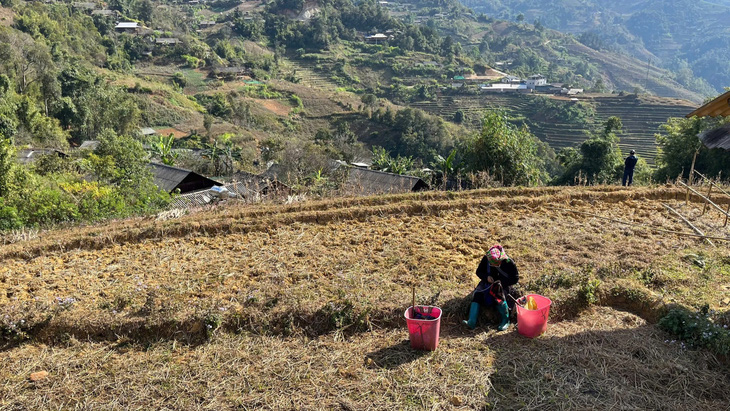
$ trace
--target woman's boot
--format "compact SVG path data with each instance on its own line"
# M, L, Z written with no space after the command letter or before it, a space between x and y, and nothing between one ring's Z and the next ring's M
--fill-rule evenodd
M474 329L476 327L479 311L479 303L475 302L472 302L470 306L469 316L469 320L463 320L463 323L469 327L470 329Z
M510 325L509 316L509 309L506 301L502 301L502 302L497 304L497 310L501 317L501 321L498 327L498 331L503 331L507 329Z

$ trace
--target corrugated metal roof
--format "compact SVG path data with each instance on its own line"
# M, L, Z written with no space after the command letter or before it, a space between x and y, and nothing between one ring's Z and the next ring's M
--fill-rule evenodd
M154 177L154 182L159 188L168 192L171 192L179 188L181 193L185 193L222 185L221 183L191 171L158 163L150 163L149 165Z
M33 162L38 159L39 156L54 154L60 157L67 157L67 154L60 150L47 148L41 149L21 149L16 152L16 157L18 162L22 164L28 164Z
M249 191L259 193L265 195L279 193L289 193L290 188L276 179L272 179L266 175L257 175L243 171L238 171L233 175L233 179L237 181L241 186L246 187Z
M197 207L206 205L212 203L216 198L216 194L209 188L201 190L187 193L174 197L168 207L169 209ZM260 200L259 194L250 190L241 183L231 183L223 186L230 192L237 196L230 198L234 200L252 202Z
M115 28L120 29L139 28L140 27L138 23L134 22L120 22L115 27Z
M365 194L363 195L390 193L401 193L428 189L428 185L421 179L413 176L399 175L380 171L357 168L351 168L346 182L345 191L351 194Z
M730 116L730 90L718 97L686 115L687 118L695 116L703 117L706 116L714 117L721 116L725 117Z
M97 140L87 140L82 142L82 144L77 148L82 149L89 149L94 150L99 146L100 142Z
M721 148L726 150L730 150L730 124L726 124L722 126L712 130L708 130L700 134L699 137L702 142L706 147L711 148Z

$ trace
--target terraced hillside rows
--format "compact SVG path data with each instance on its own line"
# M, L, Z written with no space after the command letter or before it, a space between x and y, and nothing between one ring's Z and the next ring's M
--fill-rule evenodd
M729 377L726 366L709 352L686 348L653 325L670 303L728 311L730 268L726 244L715 248L694 237L671 233L691 231L664 210L663 201L678 209L709 235L727 238L730 232L712 212L701 215L701 203L684 204L683 191L668 187L627 190L616 187L555 188L505 189L324 200L288 205L254 205L219 207L174 219L137 219L74 229L50 231L28 240L8 235L0 252L0 362L0 408L335 409L417 409L430 408L507 409L553 407L584 409L614 404L623 408L717 409L727 405ZM461 324L476 278L473 273L487 246L500 241L520 268L523 289L549 296L553 301L547 335L530 341L512 331L497 333L483 317L476 331L465 330ZM414 285L418 302L442 306L441 346L433 354L410 350L403 317Z
M294 77L298 78L300 84L329 91L336 90L337 86L327 75L323 74L321 69L317 67L317 63L313 61L303 60L287 60L291 67L292 68Z
M650 164L654 163L657 151L654 135L659 132L659 126L664 123L671 117L682 117L697 107L690 102L671 98L602 95L589 95L579 96L580 100L592 103L597 111L591 123L586 125L561 122L538 122L534 120L536 114L529 111L529 100L535 96L507 94L489 94L472 96L439 96L435 101L417 102L409 105L437 115L447 120L452 120L455 112L462 109L469 123L475 127L479 126L482 113L486 110L502 109L518 122L525 122L537 137L546 142L556 150L566 147L574 147L584 140L590 131L612 116L621 117L623 124L623 131L619 135L621 148L626 152L633 148ZM571 104L570 99L559 99L565 104Z

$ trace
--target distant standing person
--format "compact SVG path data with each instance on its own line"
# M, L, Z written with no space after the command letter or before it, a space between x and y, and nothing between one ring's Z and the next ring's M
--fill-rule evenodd
M633 177L634 169L637 163L638 159L635 155L635 150L632 149L629 156L625 160L625 165L623 177L622 182L622 186L631 186L633 182Z

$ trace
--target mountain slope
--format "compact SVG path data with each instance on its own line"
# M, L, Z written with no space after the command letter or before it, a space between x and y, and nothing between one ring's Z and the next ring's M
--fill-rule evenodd
M709 82L716 91L729 84L730 70L725 63L730 55L730 30L727 26L730 16L730 3L724 0L713 3L686 0L638 1L586 1L576 2L564 0L545 3L532 0L491 0L481 1L465 0L464 4L478 11L502 18L515 19L521 14L527 22L537 21L551 28L574 34L592 33L597 35L601 43L596 46L616 49L673 70L682 76L695 75ZM698 83L690 86L700 89L706 88Z

